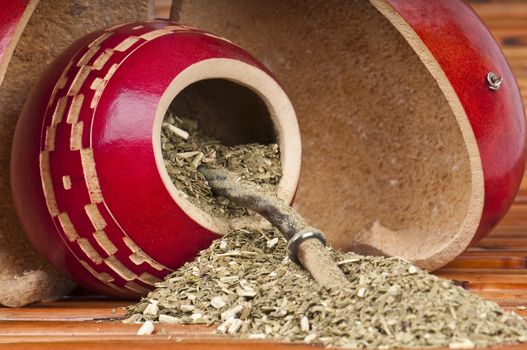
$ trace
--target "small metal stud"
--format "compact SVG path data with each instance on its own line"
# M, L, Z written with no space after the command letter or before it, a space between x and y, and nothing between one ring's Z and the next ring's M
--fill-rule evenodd
M488 88L495 91L499 89L503 81L503 78L497 75L493 72L489 72L487 75Z

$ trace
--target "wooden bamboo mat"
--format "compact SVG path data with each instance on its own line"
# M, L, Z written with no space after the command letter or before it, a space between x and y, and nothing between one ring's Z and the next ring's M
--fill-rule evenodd
M0 346L16 349L125 349L130 350L157 347L175 349L212 349L216 350L231 349L307 349L313 347L256 341L238 341L215 335L213 328L188 326L158 326L153 336L136 336L138 325L124 325L117 319L125 314L123 308L128 302L110 300L98 297L76 296L57 302L35 304L29 307L17 309L0 308ZM484 298L496 301L505 308L527 317L527 311L517 307L527 306L527 180L524 180L517 200L506 217L494 231L474 247L470 248L458 258L437 272L440 276L456 280L470 291ZM524 99L527 100L527 1L471 1L473 7L486 23L504 49L518 80ZM156 4L156 16L167 17L170 1L162 0ZM498 347L502 349L527 349L527 345Z

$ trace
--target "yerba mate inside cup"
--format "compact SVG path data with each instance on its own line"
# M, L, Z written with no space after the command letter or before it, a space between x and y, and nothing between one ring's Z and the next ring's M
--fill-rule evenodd
M300 146L299 133L294 111L286 95L273 78L261 70L239 62L226 60L214 60L197 64L189 68L173 81L160 103L160 113L156 115L155 128L159 128L161 123L166 122L167 103L170 104L170 115L176 118L188 118L196 123L199 131L205 133L223 145L230 146L249 144L278 144L282 169L282 176L277 186L277 194L290 203L298 180L300 160ZM232 223L222 215L213 215L210 206L200 206L174 185L166 169L166 161L159 152L161 148L159 137L154 139L157 164L164 183L171 196L192 219L204 227L214 232L226 233ZM253 221L247 217L237 221L237 225L242 226Z

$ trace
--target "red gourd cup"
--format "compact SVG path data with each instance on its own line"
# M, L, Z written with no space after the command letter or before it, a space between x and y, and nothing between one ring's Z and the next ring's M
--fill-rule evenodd
M39 252L82 286L95 292L122 297L136 297L143 294L170 272L190 260L228 229L227 223L206 213L189 202L172 184L162 159L160 133L164 115L173 99L178 99L176 112L200 111L200 122L214 129L215 134L229 144L253 142L275 142L279 144L284 175L279 184L278 195L291 202L297 184L300 168L300 136L294 110L287 96L268 70L246 52L226 40L196 29L164 21L127 24L96 32L77 41L50 65L28 97L16 129L12 161L12 182L15 204L20 220L30 239Z

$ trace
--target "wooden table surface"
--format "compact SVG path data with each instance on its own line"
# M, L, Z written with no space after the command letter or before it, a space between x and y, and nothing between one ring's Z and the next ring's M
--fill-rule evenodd
M138 325L126 325L115 319L123 316L126 302L86 296L76 296L57 302L36 304L29 307L17 309L0 308L0 346L19 349L125 349L130 350L156 347L180 349L296 349L313 348L308 346L252 341L238 341L215 335L212 328L202 327L157 325L155 334L151 336L136 336ZM518 309L517 306L527 306L527 180L524 180L518 197L510 212L496 230L474 247L470 248L453 262L437 272L440 276L461 281L466 289L484 298L496 301L505 308L527 317L527 311ZM525 100L527 100L527 1L497 0L493 1L471 1L473 7L487 24L503 48L516 75ZM169 1L160 0L156 7L157 17L167 17ZM527 349L527 345L499 347L505 349Z
M0 347L5 346L22 349L45 348L53 349L70 348L87 348L94 349L110 347L117 349L132 349L147 348L153 345L171 348L200 349L204 348L217 349L300 349L309 347L274 343L237 341L213 334L215 329L199 326L157 325L153 336L136 336L139 325L126 325L117 320L125 314L123 308L130 302L110 300L86 296L76 296L58 302L40 303L24 308L0 308ZM527 310L517 309L518 306L527 306L527 203L516 203L506 217L494 232L442 269L436 272L440 276L460 281L465 288L484 298L496 301L506 309L512 310L527 318ZM505 347L509 349L527 349L527 345Z

